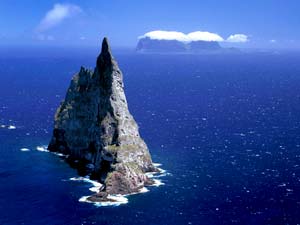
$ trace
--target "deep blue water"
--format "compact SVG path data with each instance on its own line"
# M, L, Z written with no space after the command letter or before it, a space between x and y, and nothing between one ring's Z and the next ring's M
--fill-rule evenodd
M139 124L141 134L150 148L154 161L160 163L171 175L162 178L164 186L150 188L150 192L129 197L129 203L116 207L99 207L77 201L81 196L90 194L89 190L90 184L71 181L67 180L78 175L58 156L35 150L37 146L47 145L51 136L54 113L59 103L63 98L72 76L82 65L94 67L97 52L93 51L46 51L35 52L14 49L0 52L0 125L14 125L17 129L0 128L0 225L27 224L31 225L40 224L121 224L139 225L146 224L160 225L191 224L207 225L230 224L258 225L263 224L300 224L300 54L293 53L277 54L213 55L208 56L178 55L139 55L123 52L115 54L124 75L126 92L130 110ZM21 152L20 148L29 148L29 152Z

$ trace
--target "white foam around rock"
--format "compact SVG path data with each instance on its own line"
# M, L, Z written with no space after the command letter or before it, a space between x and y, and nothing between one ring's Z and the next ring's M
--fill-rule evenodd
M159 167L163 165L159 163L154 163L152 164L156 167Z
M145 187L144 187L140 189L139 192L139 193L143 193L150 192L148 191L150 190Z
M118 206L122 204L126 204L128 203L128 199L125 197L121 195L110 195L107 197L113 201L101 202L92 202L87 199L91 196L84 196L79 199L79 202L93 203L94 205L99 207L104 206Z
M98 207L109 206L117 206L128 203L128 196L137 194L149 192L149 188L143 187L138 192L129 194L127 195L108 195L108 197L106 197L112 201L98 202L93 202L88 200L89 196L82 196L79 200L79 202L82 202L91 203ZM150 178L152 178L154 182L155 183L150 186L158 187L164 185L164 183L159 179L153 179L159 177L168 175L169 173L158 167L162 165L155 162L154 166L156 166L159 170L158 172L154 172L146 173L146 175ZM104 185L96 181L92 180L87 177L73 177L68 180L75 181L80 181L89 183L93 185L94 186L88 189L92 192L98 193L100 188Z
M72 181L81 181L85 182L90 183L94 186L88 189L90 190L90 191L98 193L96 192L99 192L99 190L103 185L99 182L92 180L86 177L74 177L69 179Z
M36 149L37 151L46 152L50 152L47 150L47 146L43 145L44 146L37 146Z
M162 180L156 179L152 179L154 180L154 184L150 186L160 187L158 186L161 186L166 184L161 181Z

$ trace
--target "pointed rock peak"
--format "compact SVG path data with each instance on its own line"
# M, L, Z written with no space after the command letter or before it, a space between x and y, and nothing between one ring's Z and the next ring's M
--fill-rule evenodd
M111 54L111 51L108 39L109 38L105 37L104 38L102 42L102 49L101 54Z
M113 58L110 47L109 43L107 38L105 37L103 40L102 45L102 49L100 54L97 59L97 66L99 70L103 72L107 70L105 69L111 69L111 67L113 63Z

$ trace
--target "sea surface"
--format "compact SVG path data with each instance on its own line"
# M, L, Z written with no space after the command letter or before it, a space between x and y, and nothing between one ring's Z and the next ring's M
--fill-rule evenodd
M165 55L143 54L116 50L114 54L123 72L126 92L129 108L139 125L141 134L149 146L154 162L160 163L167 174L159 178L164 185L157 187L150 187L148 192L130 196L126 205L101 207L78 201L82 196L91 195L92 183L76 180L77 172L69 167L60 156L42 151L51 138L55 110L63 99L71 78L82 66L94 67L98 49L91 50L43 49L15 48L0 50L0 225L24 224L29 225L97 224L106 225L173 225L177 224L198 225L241 224L245 225L284 224L288 225L300 224L300 53L252 53L236 55Z

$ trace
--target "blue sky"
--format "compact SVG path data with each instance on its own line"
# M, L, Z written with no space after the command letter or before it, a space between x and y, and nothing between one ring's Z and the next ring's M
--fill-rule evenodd
M135 46L138 37L148 32L157 30L178 31L186 34L197 31L205 31L217 34L225 39L234 34L245 34L248 38L247 42L241 43L223 43L227 45L236 45L244 47L267 48L300 48L300 1L294 0L258 0L244 1L230 0L224 1L209 0L205 1L197 0L174 1L166 0L154 0L150 1L134 0L129 1L115 0L106 1L96 0L45 1L27 0L0 0L0 45L70 45L74 46L97 45L103 36L108 36L111 42L116 46Z

